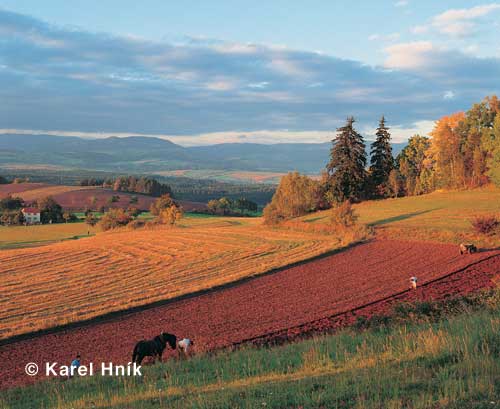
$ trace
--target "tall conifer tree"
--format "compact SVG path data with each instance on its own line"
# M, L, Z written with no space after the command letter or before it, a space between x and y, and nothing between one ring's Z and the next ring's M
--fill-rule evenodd
M327 179L327 192L335 201L340 202L347 200L357 200L362 198L366 179L366 164L367 160L364 141L362 136L354 129L353 124L355 121L353 117L349 117L345 126L337 129L337 135L332 142L331 157L330 161L327 165L328 178Z
M386 127L384 115L382 117L376 132L376 139L371 146L371 165L370 169L372 182L375 187L386 184L389 178L390 173L394 167L394 159L392 154L391 137L389 130L390 129Z

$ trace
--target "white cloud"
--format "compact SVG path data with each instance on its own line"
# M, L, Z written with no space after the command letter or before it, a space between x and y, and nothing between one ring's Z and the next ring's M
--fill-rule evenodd
M419 41L417 42L403 43L390 46L384 49L388 53L388 57L385 62L385 66L389 68L406 69L419 69L428 65L431 54L434 48L432 43L428 41Z
M396 32L395 33L387 34L386 35L374 34L371 35L367 38L371 41L378 41L378 40L382 41L386 41L390 42L391 41L395 41L399 39L400 38L400 34Z
M388 125L390 129L391 138L393 142L398 143L406 142L408 138L417 134L424 136L428 135L432 130L436 121L430 120L422 120L414 123L409 126L405 126L400 124L391 126L390 124ZM362 134L366 136L368 140L372 140L377 128L369 127L362 130Z
M455 94L453 91L449 90L443 94L443 99L446 100L450 100L454 99L456 95Z
M264 81L261 82L253 83L248 84L248 87L251 88L263 89L267 87L268 87L269 83L270 82Z
M472 34L475 30L477 25L476 24L478 19L500 9L500 4L496 3L491 3L493 4L481 5L466 9L450 9L432 18L431 22L432 26L440 32L451 36L462 37Z
M429 31L429 27L425 25L418 25L411 28L410 29L411 32L418 35L427 33Z
M254 54L258 52L258 46L251 44L226 43L218 44L213 47L217 51L222 53L235 54Z
M232 79L222 78L217 78L213 81L208 82L205 84L205 88L209 90L216 91L228 91L236 89L238 86L238 81Z

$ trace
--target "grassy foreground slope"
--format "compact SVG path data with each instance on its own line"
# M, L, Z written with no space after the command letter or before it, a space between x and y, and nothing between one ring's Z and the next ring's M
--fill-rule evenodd
M395 408L454 408L500 408L500 293L493 293L480 300L456 300L441 308L446 308L445 319L436 322L426 303L400 308L392 324L361 332L350 329L332 336L325 336L279 347L258 349L251 347L231 352L223 352L213 355L199 355L187 360L170 360L166 363L145 367L143 378L121 378L99 377L42 382L30 387L5 391L0 399L0 407L5 409L54 408L111 408L115 409L192 408L362 408L366 409ZM414 314L414 322L401 324L404 314ZM450 316L451 311L459 309L460 315ZM437 313L435 304L430 309Z

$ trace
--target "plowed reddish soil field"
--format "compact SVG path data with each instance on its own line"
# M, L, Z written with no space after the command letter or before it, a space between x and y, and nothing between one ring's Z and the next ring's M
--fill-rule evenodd
M24 374L24 367L29 361L42 365L46 362L69 363L76 353L81 353L83 362L103 362L128 363L135 341L155 336L163 330L194 339L199 349L210 350L250 342L259 344L285 341L309 333L329 331L354 322L357 315L379 314L390 309L392 303L403 300L439 298L475 291L492 285L491 278L500 272L500 251L486 251L473 255L459 256L457 247L452 245L395 241L373 241L334 255L240 283L222 289L111 319L0 346L0 388L21 385L44 379L43 376L31 378ZM409 277L414 275L419 279L418 291L408 291Z

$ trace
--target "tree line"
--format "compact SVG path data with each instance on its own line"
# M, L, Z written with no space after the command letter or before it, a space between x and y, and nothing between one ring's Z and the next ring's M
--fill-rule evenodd
M159 197L165 194L172 195L172 190L169 185L160 183L155 179L148 177L122 176L115 179L109 178L104 179L92 178L85 178L80 181L80 186L101 186L115 191L136 193Z
M215 215L218 214L226 216L227 215L232 215L236 216L245 215L249 215L258 211L258 205L254 202L245 198L239 198L235 200L225 197L221 197L221 198L208 201L207 206L207 211L210 213Z
M119 208L113 208L108 210L99 220L92 212L87 212L85 222L92 226L99 224L100 228L104 231L126 226L133 229L145 227L151 227L160 225L173 226L183 217L184 213L182 207L168 194L164 194L153 202L150 207L150 211L154 218L150 220L139 219L140 211L136 211L137 209L130 207L126 210Z
M380 119L370 150L370 158L366 152L364 137L355 130L353 117L348 118L345 125L339 128L333 141L329 160L320 180L315 180L295 172L283 177L272 200L264 210L265 221L271 224L302 215L308 212L338 206L346 201L355 202L362 200L425 194L440 189L474 188L492 182L500 187L500 100L494 95L474 105L466 112L459 112L441 118L437 121L429 137L416 135L409 138L407 146L394 158L391 145L391 136L384 117Z

